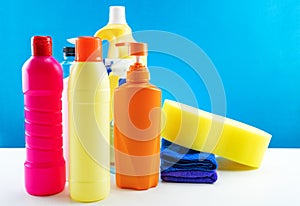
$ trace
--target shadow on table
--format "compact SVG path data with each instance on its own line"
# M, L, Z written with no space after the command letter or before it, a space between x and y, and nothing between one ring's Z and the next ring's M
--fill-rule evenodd
M225 171L241 171L254 170L258 168L256 168L240 164L224 158L222 157L216 157L216 159L218 163L218 170Z

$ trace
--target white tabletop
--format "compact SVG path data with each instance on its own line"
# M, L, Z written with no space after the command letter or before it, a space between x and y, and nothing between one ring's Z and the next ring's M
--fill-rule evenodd
M300 149L268 149L262 165L260 169L252 170L223 159L219 159L218 181L214 184L201 184L171 183L159 182L158 187L144 191L137 191L120 189L115 186L114 176L112 175L112 183L110 195L107 199L98 202L87 204L90 205L131 205L129 206L160 205L170 206L179 205L186 206L193 205L206 206L217 205L243 205L241 206L249 205L253 206L262 205L300 205ZM24 170L23 165L25 158L25 149L2 149L0 151L0 205L40 205L44 206L49 205L87 205L82 203L76 203L69 199L67 185L63 192L54 196L42 197L35 197L26 193L24 186Z

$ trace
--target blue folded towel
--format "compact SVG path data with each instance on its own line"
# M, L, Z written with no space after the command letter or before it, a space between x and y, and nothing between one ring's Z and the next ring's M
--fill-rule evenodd
M215 170L211 171L183 171L165 172L161 172L161 179L166 182L188 183L214 183L217 179L217 174Z
M209 153L201 152L186 148L166 140L167 139L162 138L161 155L161 178L163 181L178 182L184 182L207 183L214 183L217 179L217 172L216 174L217 163L214 155Z

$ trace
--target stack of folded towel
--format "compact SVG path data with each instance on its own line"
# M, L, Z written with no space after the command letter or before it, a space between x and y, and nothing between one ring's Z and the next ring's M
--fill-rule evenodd
M161 156L161 179L166 182L201 183L214 183L217 179L217 172L216 174L217 163L214 155L212 154L197 151L183 147L168 141L162 137Z

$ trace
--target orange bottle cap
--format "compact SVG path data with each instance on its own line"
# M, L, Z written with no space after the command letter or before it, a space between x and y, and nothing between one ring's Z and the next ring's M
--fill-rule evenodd
M101 39L97 37L92 37L87 36L83 37L78 37L78 39L76 39L76 44L75 48L76 52L76 56L75 61L80 62L88 61L89 62L101 62L102 60L102 43Z

